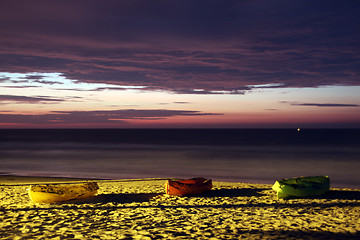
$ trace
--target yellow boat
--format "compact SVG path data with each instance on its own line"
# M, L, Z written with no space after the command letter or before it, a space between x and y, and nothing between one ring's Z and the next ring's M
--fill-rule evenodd
M84 183L59 184L57 184L32 185L28 190L28 192L31 200L35 203L52 203L63 202L71 200L83 199L89 197L94 196L99 188L97 182L88 182Z

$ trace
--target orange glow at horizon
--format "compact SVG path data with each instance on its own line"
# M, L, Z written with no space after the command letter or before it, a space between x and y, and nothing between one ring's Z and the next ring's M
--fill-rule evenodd
M235 127L260 127L285 126L297 127L301 124L320 127L324 124L338 126L360 126L360 87L340 87L267 89L255 91L250 91L245 94L177 94L165 91L146 91L141 89L119 90L114 85L78 83L55 75L52 80L60 80L65 83L55 87L38 83L36 88L9 87L5 81L0 82L0 88L7 95L0 95L0 128L126 128L197 127L201 128L208 127L226 128ZM18 84L22 85L21 80L25 75L18 74ZM95 90L98 88L106 88L106 90Z

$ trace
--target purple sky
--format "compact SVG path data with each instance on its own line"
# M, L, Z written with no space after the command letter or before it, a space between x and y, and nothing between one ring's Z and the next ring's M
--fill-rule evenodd
M295 123L291 119L280 121L283 116L287 116L293 112L280 108L285 105L298 109L331 108L333 112L341 109L337 114L343 114L343 108L358 114L347 113L347 119L335 120L343 125L360 126L359 99L347 94L348 88L339 88L335 99L331 93L321 98L323 87L349 87L360 87L360 1L308 1L271 0L205 1L144 1L44 0L28 1L0 0L0 124L33 123L38 121L38 126L49 120L50 115L58 114L64 123L82 122L81 116L102 111L119 115L118 124L128 121L128 113L136 113L132 118L149 118L148 113L152 112L153 119L168 119L172 117L197 116L203 119L216 116L223 118L213 120L214 126L229 121L239 128L244 119L238 118L242 114L254 114L238 105L235 110L206 107L200 103L208 96L210 101L216 102L214 95L221 95L219 102L226 104L256 102L245 97L253 93L270 92L277 98L264 94L261 98L265 103L256 106L258 116L251 118L260 125L265 123L263 110L274 109L284 112L271 120L268 124ZM110 100L99 94L96 98L108 103L100 107L89 100L89 95L81 95L80 92L94 93L108 91L119 96L125 92L134 91L139 88L144 92L164 93L163 100L155 102L150 106L138 101L140 93L134 93L124 105L124 99ZM319 89L311 95L297 93L288 97L280 94L291 89L303 90L309 88ZM70 101L87 103L86 110L81 106L69 108L62 103ZM106 114L106 118L90 120L100 124L108 122L112 114ZM239 98L226 102L223 95L235 95ZM59 78L49 78L48 73L57 73ZM76 120L67 120L69 116L80 116ZM87 83L93 89L85 88L81 84ZM202 100L194 99L193 95L202 96ZM326 111L322 118L330 117ZM41 94L34 88L43 89ZM183 119L177 123L186 124ZM65 81L72 81L71 86ZM311 123L310 119L302 122Z

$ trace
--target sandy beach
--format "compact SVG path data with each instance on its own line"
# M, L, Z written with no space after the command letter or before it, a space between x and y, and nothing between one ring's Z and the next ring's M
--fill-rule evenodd
M26 190L30 184L61 182L84 181L79 179L45 178L0 176L0 239L7 239L360 239L360 190L348 189L331 189L327 194L318 197L302 199L278 200L270 185L241 183L213 182L214 188L209 192L200 196L186 197L165 196L164 187L165 179L102 180L97 181L100 188L97 196L82 201L57 204L35 204L31 202Z

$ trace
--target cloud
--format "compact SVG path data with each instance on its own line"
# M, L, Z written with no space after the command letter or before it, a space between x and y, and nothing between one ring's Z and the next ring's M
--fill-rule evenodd
M192 102L178 101L173 103L177 104L189 104Z
M90 91L98 91L113 90L117 90L121 91L133 89L139 89L139 88L123 87L98 87L100 88L96 88Z
M5 82L10 81L10 77L0 77L0 83L3 82Z
M92 91L92 90L77 88L53 88L54 90L61 91L76 91L81 92L88 91Z
M177 102L173 102L173 104L191 104L191 102L181 101L175 101ZM171 103L166 102L160 102L162 103L158 103L158 105L167 105Z
M332 103L302 103L292 102L282 101L282 103L288 103L293 106L307 106L324 107L360 107L360 105L356 104L350 104Z
M247 91L246 86L252 85L281 84L275 87L314 87L326 85L360 85L359 57L360 25L358 14L360 3L355 1L345 4L335 0L323 1L300 1L292 4L284 0L268 1L264 0L258 1L156 1L152 2L136 0L132 1L92 1L88 2L76 1L22 1L18 4L8 0L2 0L0 4L0 71L21 73L38 72L56 72L67 78L89 83L100 83L127 86L143 86L149 89L167 91L180 94L243 94ZM35 78L40 76L28 76L28 80L41 80Z
M26 75L28 76L24 77L24 79L31 80L39 80L44 78L44 76L42 75Z
M231 94L237 94L241 95L245 94L246 91L244 90L234 90L230 89L226 90L220 90L220 87L219 90L213 90L197 89L174 89L171 91L172 93L181 94L190 94L209 95L214 95ZM249 89L250 91L250 88Z
M42 84L54 85L55 84L63 84L63 83L58 81L54 81L40 80L35 80L37 81L32 81L34 82Z
M7 95L0 95L0 102L6 103L7 102L27 103L44 103L55 102L59 102L64 101L63 99L53 98L46 96L29 97L27 96L8 95Z
M328 103L321 104L319 103L301 103L299 104L292 104L290 105L301 106L308 106L325 107L359 107L360 105L354 104L344 104Z
M3 88L13 88L18 89L33 88L37 88L41 86L26 85L25 85L9 86L11 85L7 86L3 86Z
M205 113L197 111L177 110L156 109L154 110L146 110L124 109L125 110L101 111L55 111L51 114L33 115L9 114L0 114L0 123L15 123L38 124L55 124L60 123L64 124L77 123L81 123L85 124L90 123L125 123L129 120L156 120L179 116L197 116L218 115L222 115L217 113Z

